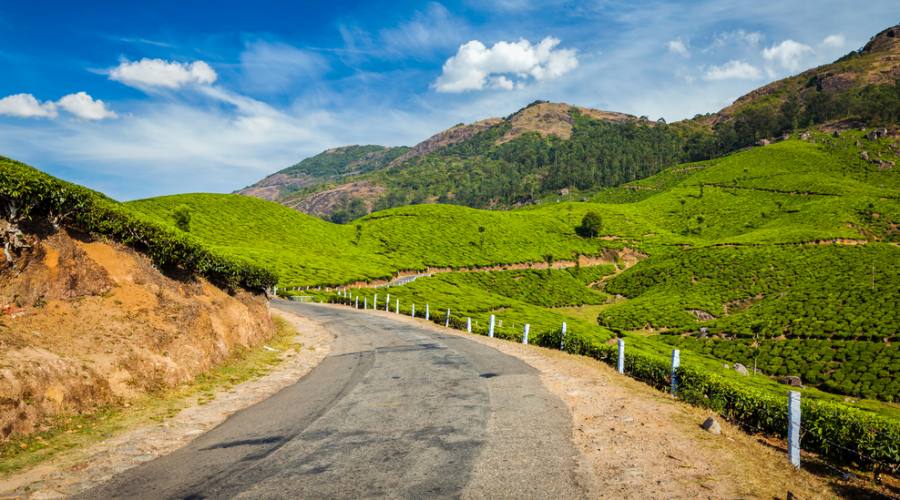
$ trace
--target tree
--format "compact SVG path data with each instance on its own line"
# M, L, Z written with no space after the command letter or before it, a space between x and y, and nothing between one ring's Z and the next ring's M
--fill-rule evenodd
M185 232L189 232L190 230L191 215L189 207L185 205L181 205L174 211L173 216L177 228Z
M555 260L553 255L551 254L546 254L545 256L544 254L544 259L547 265L547 277L549 278L551 275L552 268L554 261Z
M480 237L480 250L483 251L483 250L485 235L486 228L483 226L479 226L478 229Z
M581 225L575 228L578 235L583 237L590 238L597 237L602 229L602 221L601 216L597 213L589 210L582 219Z
M355 228L356 230L356 235L355 244L358 245L361 239L363 229L361 224L356 224Z

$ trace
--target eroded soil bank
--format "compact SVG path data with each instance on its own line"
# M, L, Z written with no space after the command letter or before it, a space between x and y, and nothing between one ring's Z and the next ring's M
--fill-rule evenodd
M55 230L47 226L19 235L19 248L0 257L0 442L47 429L52 417L90 412L107 404L121 404L153 391L163 389L188 381L228 358L234 350L258 345L275 332L265 298L241 291L230 294L201 279L173 279L159 272L144 255L117 244Z

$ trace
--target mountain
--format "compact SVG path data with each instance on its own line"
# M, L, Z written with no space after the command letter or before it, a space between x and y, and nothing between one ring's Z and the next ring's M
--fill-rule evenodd
M372 211L400 205L424 203L451 203L483 208L520 206L549 198L571 199L652 175L675 163L708 159L774 139L794 130L809 128L833 130L895 124L900 116L900 25L877 33L864 47L833 62L756 89L720 111L667 125L624 114L538 101L505 118L491 118L467 125L461 123L410 148L385 148L377 146L353 146L326 151L237 192L274 201L298 210L340 222L351 221Z

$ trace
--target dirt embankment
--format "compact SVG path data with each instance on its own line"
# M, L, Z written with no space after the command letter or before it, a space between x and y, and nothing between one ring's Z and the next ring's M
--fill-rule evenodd
M235 348L259 344L274 332L265 299L242 291L231 295L203 280L177 280L162 275L145 256L119 245L51 231L46 236L25 235L28 247L10 262L0 257L0 441L46 429L50 417L89 412L102 405L122 403L148 392L172 386L189 380L227 358Z

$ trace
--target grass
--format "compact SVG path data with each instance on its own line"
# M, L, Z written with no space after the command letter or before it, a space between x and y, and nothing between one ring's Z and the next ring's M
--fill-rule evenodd
M61 416L46 423L47 430L0 444L0 475L5 476L47 460L67 451L85 447L111 437L128 429L154 422L161 422L176 415L194 402L204 404L212 399L216 392L228 389L241 383L262 376L270 371L281 362L280 353L289 350L299 350L302 346L296 342L296 331L284 320L275 316L276 332L266 344L277 351L266 349L261 345L250 349L236 348L226 362L211 370L196 377L193 381L171 389L147 395L127 404L105 406L89 414Z

